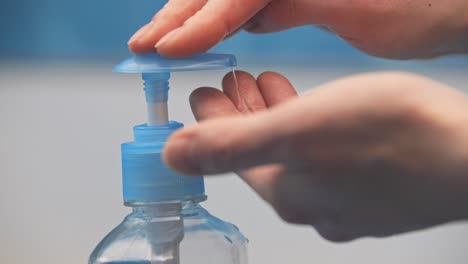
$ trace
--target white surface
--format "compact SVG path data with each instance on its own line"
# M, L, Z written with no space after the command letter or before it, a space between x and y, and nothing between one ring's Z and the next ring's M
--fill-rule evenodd
M131 126L145 122L145 107L142 83L138 75L122 75L110 73L110 65L74 67L60 65L52 67L0 68L0 211L0 263L87 264L87 257L98 241L112 228L119 223L128 210L121 202L120 143L131 140ZM269 263L357 263L361 264L468 263L468 224L455 224L388 239L366 239L347 244L334 244L324 241L309 227L294 226L283 223L270 208L236 177L230 176L207 179L208 208L216 215L237 224L250 240L250 264ZM187 73L174 74L171 83L169 111L171 118L188 124L194 122L187 102L190 91L197 86L219 85L223 72L204 72L203 74ZM310 69L276 68L289 76L293 84L302 91L317 84L349 73L367 70L358 68ZM463 70L442 71L426 69L421 72L460 88L468 84L468 77ZM258 68L246 68L255 73L261 72Z

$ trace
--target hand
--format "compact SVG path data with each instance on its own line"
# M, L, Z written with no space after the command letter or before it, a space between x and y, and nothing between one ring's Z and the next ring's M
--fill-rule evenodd
M166 163L175 170L193 175L214 174L235 171L288 222L313 225L323 237L335 241L345 241L364 236L385 236L429 227L447 222L466 218L468 213L468 100L464 95L448 87L425 78L403 73L376 73L353 76L322 85L299 98L287 79L276 73L264 73L256 80L247 73L238 72L240 94L243 100L238 100L231 74L223 80L223 92L212 88L199 88L191 96L192 109L200 123L176 132L170 139L163 154Z
M129 48L136 53L152 52L156 49L160 54L170 57L181 57L193 55L207 50L240 28L255 33L267 33L304 25L323 25L357 48L371 55L398 59L431 57L449 53L463 53L468 51L468 0L447 0L443 1L411 0L373 1L369 0L350 1L342 0L325 1L319 0L170 0L165 7L154 16L151 22L140 29L129 41Z

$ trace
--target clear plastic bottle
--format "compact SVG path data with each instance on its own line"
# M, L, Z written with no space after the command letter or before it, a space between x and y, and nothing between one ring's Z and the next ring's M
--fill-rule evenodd
M100 242L91 255L89 260L89 264L151 264L160 263L175 264L180 263L179 256L179 244L183 237L183 221L181 215L181 207L179 202L171 202L140 206L133 207L133 212L125 217L122 223L115 228Z
M133 212L125 217L124 221L108 234L98 245L90 257L89 264L174 264L178 263L185 264L247 264L247 246L248 240L244 237L236 226L213 216L199 204L200 199L192 199L183 202L183 210L180 212L180 203L171 203L134 207Z
M229 55L205 54L182 60L172 60L163 58L155 54L134 57L118 65L114 70L122 72L141 72L145 81L145 91L148 108L148 124L134 126L134 141L122 144L123 197L125 205L132 208L132 212L97 245L89 259L89 264L247 264L247 240L236 226L216 218L199 204L206 200L203 177L190 177L177 174L166 167L162 162L161 155L165 142L169 136L184 125L173 121L167 121L167 105L170 71L229 68L235 66L235 58Z
M236 226L230 223L224 221L212 215L199 204L200 200L193 199L184 201L182 210L184 225L184 231L185 235L180 245L180 255L181 263L194 264L247 264L247 248L248 240L242 234Z

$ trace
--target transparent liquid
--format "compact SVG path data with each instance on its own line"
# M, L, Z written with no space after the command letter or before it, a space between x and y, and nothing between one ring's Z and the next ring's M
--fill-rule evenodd
M231 69L233 76L235 84L236 96L237 97L236 99L235 106L238 110L239 112L243 113L248 110L245 102L239 90L239 85L235 70L235 69L233 66Z

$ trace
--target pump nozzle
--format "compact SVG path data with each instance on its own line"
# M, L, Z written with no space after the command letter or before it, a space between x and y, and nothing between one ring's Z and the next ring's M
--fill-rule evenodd
M168 99L169 82L170 74L167 72L163 72L159 73L143 73L144 86L146 102L147 106L147 122L148 126L152 126L165 125L168 123L168 107L167 103Z
M237 63L234 55L206 53L196 55L192 57L180 59L175 59L165 58L156 53L148 54L136 55L122 62L112 69L117 72L132 73L142 73L144 82L147 107L147 121L148 126L158 126L168 124L168 95L170 72L190 71L199 70L209 70L235 67Z

